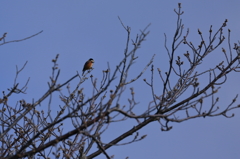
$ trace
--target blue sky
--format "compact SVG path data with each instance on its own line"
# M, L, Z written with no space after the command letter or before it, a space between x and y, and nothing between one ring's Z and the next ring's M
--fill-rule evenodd
M2 75L0 89L2 91L12 86L15 75L15 69L16 65L21 66L28 60L27 66L19 77L19 82L22 83L26 81L29 76L31 78L26 95L12 97L13 102L23 98L27 100L37 99L47 90L47 83L51 74L52 60L57 54L60 54L58 63L61 70L60 82L64 82L81 70L84 63L87 59L92 58L96 61L92 73L96 78L101 79L103 70L107 68L107 62L110 62L110 67L115 67L117 62L123 57L123 53L126 41L126 34L117 17L120 16L124 24L131 27L132 33L132 38L151 22L150 30L150 34L139 50L139 57L138 61L133 68L133 74L143 68L151 58L153 54L157 54L154 61L154 66L160 68L165 71L168 69L168 63L167 54L164 48L164 32L168 37L169 46L176 27L176 16L173 10L180 1L184 12L182 17L185 29L190 28L190 33L189 37L193 43L199 40L197 32L198 27L203 32L204 37L208 35L209 26L213 24L213 31L215 31L221 26L225 19L228 19L228 23L225 33L227 33L227 28L231 29L232 36L231 39L232 45L240 40L239 17L239 12L240 0L225 1L227 0L200 0L164 1L153 0L149 1L143 0L130 0L112 1L108 0L96 1L66 1L60 0L56 1L1 1L0 10L1 23L0 34L8 32L6 40L11 40L20 39L31 35L43 30L43 33L29 40L18 43L7 44L0 47L1 56L0 63L0 71ZM159 124L153 123L147 126L140 131L141 135L148 134L147 138L142 141L125 146L119 146L110 148L107 152L111 155L115 155L116 159L124 158L128 156L131 158L161 158L210 159L214 158L223 159L227 158L236 159L240 158L240 153L239 149L240 145L240 128L239 124L240 118L240 110L235 110L230 113L235 113L235 117L230 119L222 117L193 119L182 123L172 123L173 129L168 132L161 132ZM236 73L229 76L227 83L222 87L219 93L220 101L219 106L222 107L226 106L240 90L239 83L240 75ZM139 107L144 107L151 99L150 92L144 91L149 88L143 84L142 78L150 78L150 68L146 73L134 86L136 93L136 98L140 103ZM131 123L136 124L135 122L131 122L123 126L117 131L110 130L111 134L107 134L106 142L111 140L132 127ZM216 54L221 52L219 48L210 60L217 63L221 62L223 56ZM207 63L201 67L208 69L212 67L211 63ZM203 85L207 81L200 81ZM43 105L38 109L45 109ZM84 85L90 84L90 80ZM105 158L103 155L97 158ZM160 84L158 84L160 91L161 89ZM179 52L187 51L183 49ZM227 47L226 43L223 47Z

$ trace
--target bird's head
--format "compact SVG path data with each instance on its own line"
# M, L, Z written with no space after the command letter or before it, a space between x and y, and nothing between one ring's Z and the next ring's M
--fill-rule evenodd
M94 60L91 58L88 60L93 63L94 63Z

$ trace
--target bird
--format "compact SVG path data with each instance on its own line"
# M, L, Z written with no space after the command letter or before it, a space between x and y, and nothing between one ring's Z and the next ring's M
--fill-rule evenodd
M92 68L94 61L91 57L89 60L85 62L82 72L82 76L83 76L85 71L91 69L92 69Z

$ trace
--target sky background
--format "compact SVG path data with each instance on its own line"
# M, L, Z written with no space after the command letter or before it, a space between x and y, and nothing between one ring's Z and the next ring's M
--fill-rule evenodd
M190 28L189 40L197 43L199 39L197 32L198 27L207 38L209 26L213 24L213 31L217 31L224 21L228 19L225 36L229 27L232 33L231 42L232 46L240 39L239 0L181 0L162 1L156 0L130 0L112 1L108 0L70 1L59 0L51 1L26 1L0 1L0 13L1 21L0 34L8 32L6 41L21 39L43 30L43 33L31 39L18 43L11 43L0 47L1 56L0 63L1 82L0 90L3 91L12 86L16 70L16 64L20 67L28 60L28 64L17 80L22 84L30 77L31 78L26 95L14 96L10 100L17 101L24 98L29 102L33 99L38 99L47 89L47 83L51 74L52 60L57 54L61 54L58 61L61 71L59 82L63 82L75 75L77 70L81 72L83 64L91 57L96 61L92 73L96 78L101 79L103 70L107 69L107 61L113 69L123 57L127 35L117 17L120 16L124 24L131 27L132 33L131 38L135 38L137 33L151 23L149 35L139 51L137 63L133 67L133 75L145 67L152 55L156 54L153 65L166 72L168 68L167 52L164 48L164 32L168 37L168 47L176 28L176 15L173 10L181 1L184 13L182 17L185 29ZM240 159L240 110L234 110L235 117L230 119L221 116L212 118L201 118L190 120L180 123L171 123L172 131L162 132L158 123L152 123L139 131L141 135L148 134L147 138L139 142L130 145L113 147L107 150L109 155L115 155L115 159L121 159L127 157L134 158L157 158L174 159L178 158L191 159L210 159L214 158L223 159L229 158L234 159ZM239 84L240 74L234 73L229 76L227 83L221 89L218 95L220 99L219 107L226 107L239 92ZM136 96L136 100L140 102L139 107L145 107L151 99L150 90L143 82L144 78L150 79L150 68L134 85ZM208 69L221 62L223 58L220 47L202 67ZM131 128L135 122L130 122L121 127L116 127L106 139L106 143ZM188 48L183 48L178 51L183 54ZM83 84L85 88L90 84L90 80ZM199 83L203 85L208 82L203 80ZM106 158L102 155L96 158ZM157 89L161 90L161 83ZM45 109L43 105L38 109ZM222 47L227 47L226 42Z

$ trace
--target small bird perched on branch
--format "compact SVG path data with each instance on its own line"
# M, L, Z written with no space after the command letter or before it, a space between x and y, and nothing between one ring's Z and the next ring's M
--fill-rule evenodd
M91 69L92 69L92 68L94 61L91 57L88 61L87 60L83 68L82 72L82 76L83 76L85 71Z

